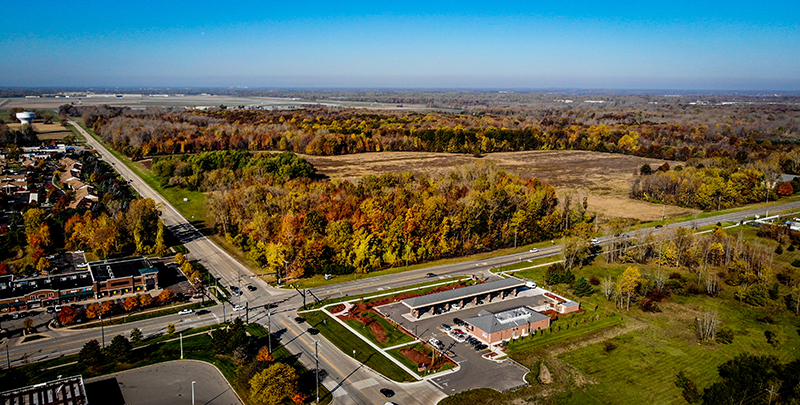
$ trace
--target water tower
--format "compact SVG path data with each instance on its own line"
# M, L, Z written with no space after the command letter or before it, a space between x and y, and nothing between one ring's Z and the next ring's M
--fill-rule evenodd
M35 113L31 112L21 112L16 114L16 118L19 119L22 125L31 125L35 117Z

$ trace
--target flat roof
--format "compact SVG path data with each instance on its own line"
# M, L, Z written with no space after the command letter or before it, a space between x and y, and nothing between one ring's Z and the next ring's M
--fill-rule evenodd
M418 308L456 300L462 298L503 290L515 287L522 287L526 285L525 282L511 276L510 278L445 291L407 299L400 301L410 308Z
M96 282L102 282L113 279L131 277L138 277L152 269L153 265L147 258L141 256L137 257L132 257L92 262L88 263L90 269L93 277Z
M93 282L88 270L79 272L67 273L40 277L17 279L11 275L5 276L0 276L0 299L6 299L24 296L39 291L47 291L51 290L62 291L91 289Z
M82 376L78 375L59 379L39 384L10 390L0 393L0 403L7 404L68 405L87 405L88 401Z
M483 309L477 317L468 318L463 321L482 331L488 333L493 333L522 326L549 318L549 317L538 312L526 306L522 306L495 313L492 313Z

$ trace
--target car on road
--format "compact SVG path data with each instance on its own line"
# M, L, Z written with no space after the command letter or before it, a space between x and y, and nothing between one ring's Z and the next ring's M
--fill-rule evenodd
M195 312L191 309L183 309L178 312L178 315L184 315L189 314L193 312Z
M321 332L317 329L312 327L307 329L307 332L312 335L316 335L320 333Z
M299 316L294 318L295 322L300 323L301 323L305 322L305 318L299 317Z
M240 311L245 309L245 306L240 305L236 305L233 307L233 311Z
M539 249L537 248L533 248L528 251L531 253L535 253L539 252Z
M264 307L266 309L271 309L276 308L278 307L278 303L272 302L271 303L265 304Z
M655 227L656 229L660 229L663 228L663 225L656 225Z
M208 310L202 309L204 310L199 310L195 312L196 317L197 316L204 315L210 313L210 311Z
M258 288L252 285L248 285L247 288L250 291L256 291L257 289Z
M396 393L392 390L388 388L383 388L378 391L387 398L393 397L395 394Z
M436 277L436 274L432 273L427 273L426 276L427 278L431 278Z

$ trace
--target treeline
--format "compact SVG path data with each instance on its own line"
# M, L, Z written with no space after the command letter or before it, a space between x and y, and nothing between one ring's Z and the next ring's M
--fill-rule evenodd
M299 178L312 178L316 173L316 169L308 162L292 153L253 153L232 150L228 151L204 152L194 155L187 155L155 159L151 168L152 172L161 179L163 185L170 185L205 191L231 187L236 183L243 180L269 185L274 183L281 184L288 180Z
M775 191L777 167L772 170L764 165L741 165L729 158L691 160L686 167L678 165L671 169L667 163L651 174L649 165L642 166L641 174L633 178L631 185L630 197L653 202L703 209L723 209L777 198Z
M67 105L60 108L63 115L79 115L108 142L127 155L136 158L154 155L190 153L217 150L277 150L316 155L335 155L379 151L422 151L478 154L482 153L527 150L577 149L627 154L660 159L677 160L712 157L727 157L739 162L761 161L772 153L792 150L796 142L798 109L775 106L708 108L709 119L703 120L696 111L687 111L685 106L667 106L645 111L621 108L608 110L582 110L524 107L513 109L496 108L477 110L470 114L369 111L353 109L338 110L315 108L293 111L227 110L186 112L154 108L141 112L119 107L79 107Z
M589 221L585 201L574 204L569 196L559 203L553 187L533 179L521 179L486 164L461 169L440 177L419 176L408 173L363 177L359 183L318 181L302 178L267 185L244 176L208 194L207 208L215 220L218 232L260 264L285 276L302 277L323 273L344 274L354 272L363 273L378 269L467 254L493 249L555 238L581 223ZM206 189L216 189L210 184L205 184Z

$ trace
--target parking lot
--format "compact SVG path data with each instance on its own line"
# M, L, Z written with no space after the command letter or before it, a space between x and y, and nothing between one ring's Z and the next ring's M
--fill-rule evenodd
M476 351L472 345L466 342L460 343L450 337L441 325L446 324L451 327L455 326L453 320L455 318L464 319L476 316L480 311L485 309L491 312L497 312L514 307L530 304L531 298L522 293L520 297L507 299L483 305L466 305L463 309L456 311L450 311L440 315L431 316L427 315L417 320L413 320L406 316L409 312L409 308L399 302L386 305L377 308L381 313L390 318L412 332L425 342L432 338L436 338L442 342L448 355L461 366L461 371L430 380L449 395L470 389L483 387L495 389L501 391L524 384L524 377L528 370L510 361L505 361L500 363L482 358L489 350Z

